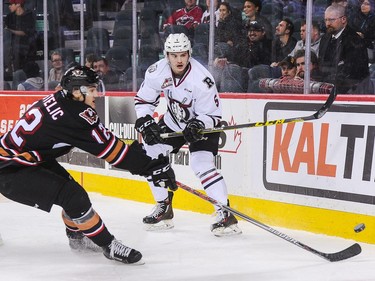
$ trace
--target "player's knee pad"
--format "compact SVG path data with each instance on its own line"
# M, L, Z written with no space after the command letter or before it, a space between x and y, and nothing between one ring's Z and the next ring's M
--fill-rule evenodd
M91 202L86 191L85 191L83 187L73 180L71 180L66 182L66 183L61 190L59 194L55 203L63 208L66 214L72 219L81 217L84 214L91 208Z
M81 228L89 228L93 227L97 225L99 221L101 221L100 217L99 216L91 206L88 210L79 217L72 218L72 220L75 224L76 226L82 230L85 230Z
M194 173L199 177L203 174L216 169L214 162L214 157L212 153L213 152L203 151L199 151L191 153L190 158L190 166Z

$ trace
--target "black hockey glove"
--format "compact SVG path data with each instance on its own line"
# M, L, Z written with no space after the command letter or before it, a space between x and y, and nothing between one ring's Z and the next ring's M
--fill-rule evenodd
M196 142L202 140L204 136L203 135L200 131L205 128L205 126L203 122L197 119L191 119L187 124L184 130L183 129L183 134L186 141L190 143Z
M153 183L157 186L168 188L173 191L177 190L178 188L175 178L175 174L171 166L170 165L168 157L164 156L161 153L157 159L150 160L152 161L147 165L146 177L147 176L151 176Z
M135 129L142 135L144 142L148 144L149 145L153 145L158 143L162 143L165 141L161 138L160 134L162 131L160 127L150 115L146 115L145 117L141 117L136 120L135 125Z

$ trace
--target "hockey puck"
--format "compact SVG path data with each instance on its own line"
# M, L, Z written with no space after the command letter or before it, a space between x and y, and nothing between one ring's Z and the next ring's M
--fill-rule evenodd
M356 227L355 225L354 231L357 233L363 231L365 228L365 224L363 223L358 224Z

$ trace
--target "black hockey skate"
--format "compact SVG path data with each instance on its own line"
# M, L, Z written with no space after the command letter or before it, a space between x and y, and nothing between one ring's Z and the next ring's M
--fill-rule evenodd
M108 245L103 247L103 253L106 258L117 261L127 264L140 264L138 265L145 264L143 263L145 262L141 261L142 255L140 252L124 245L119 241L115 239L113 239L111 243Z
M85 236L84 235L81 231L72 231L68 229L66 229L66 234L69 240L69 245L72 250L78 251L82 251L101 252L103 251L101 247L97 245L90 239Z
M240 228L237 226L238 222L234 215L225 210L220 209L218 210L217 211L217 219L216 217L217 222L211 225L211 232L216 236L228 236L232 235L241 234L242 232Z
M151 214L143 218L143 222L146 226L146 230L154 231L155 230L164 230L173 228L174 226L172 219L174 217L172 205L173 192L168 191L168 198L163 201L157 202Z

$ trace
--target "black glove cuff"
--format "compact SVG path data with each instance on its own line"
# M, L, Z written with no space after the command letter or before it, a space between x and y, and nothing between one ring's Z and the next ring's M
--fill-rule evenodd
M155 124L155 120L149 115L146 115L146 116L138 118L135 123L135 129L140 133L144 132L145 129L153 124Z

